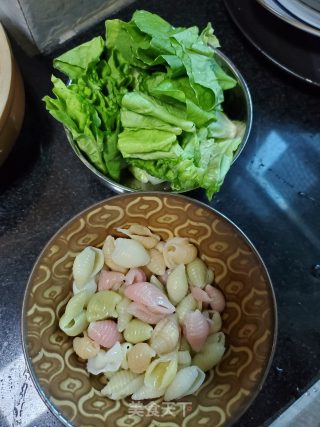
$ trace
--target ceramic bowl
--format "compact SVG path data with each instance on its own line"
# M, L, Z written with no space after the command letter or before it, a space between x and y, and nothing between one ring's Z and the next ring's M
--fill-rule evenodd
M10 152L15 142L20 131L23 120L25 105L25 99L23 83L21 75L17 65L13 57L8 39L2 25L0 24L0 109L0 166L3 164Z
M238 227L220 213L209 207L184 196L160 193L128 193L105 200L87 209L74 217L53 236L41 253L31 273L24 297L22 324L23 344L27 364L37 390L52 412L67 426L93 426L98 427L149 426L152 419L155 425L186 426L207 425L227 427L234 423L249 406L260 390L268 372L275 348L277 321L276 303L270 278L263 262L253 245ZM98 377L89 376L85 369L85 364L77 358L73 351L72 340L59 329L58 322L71 295L72 283L72 266L75 255L88 245L101 246L107 234L114 234L115 227L126 226L133 223L147 225L164 239L174 236L188 237L198 248L200 254L207 264L215 270L217 284L222 290L226 299L226 307L223 313L223 329L227 340L225 356L217 367L207 373L206 380L196 393L172 403L171 412L163 413L165 407L160 398L154 404L158 412L148 413L148 401L140 404L140 411L135 410L137 403L128 398L115 402L101 395L102 383Z
M215 48L215 58L221 67L238 82L237 86L230 90L225 91L224 110L227 115L233 120L243 121L245 124L245 128L241 144L238 149L234 154L234 161L237 159L244 147L249 137L252 124L252 102L250 93L246 82L237 68L225 54L219 50ZM94 167L80 150L72 137L70 132L66 128L66 133L68 140L76 155L89 170L105 185L112 190L117 193L140 191L158 191L175 192L179 193L179 191L172 191L169 183L165 182L155 185L148 183L142 183L133 177L129 171L122 173L121 182L117 182L106 176ZM195 189L189 188L180 192L181 193Z

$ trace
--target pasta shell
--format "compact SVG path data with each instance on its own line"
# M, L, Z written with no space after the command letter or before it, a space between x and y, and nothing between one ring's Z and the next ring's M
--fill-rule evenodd
M196 258L197 254L197 249L194 245L189 242L187 238L173 237L166 242L163 248L163 254L166 265L170 268L173 268L180 264L187 264L191 262Z
M153 331L152 335L150 339L150 344L154 351L155 350L158 355L166 354L176 350L177 346L179 342L180 334L180 329L176 318L173 314L161 320L155 327Z
M180 341L179 351L186 351L190 352L191 350L191 349L190 345L185 337L185 336L182 335Z
M206 265L203 260L197 257L191 262L186 266L187 272L188 280L191 286L202 288L204 288L207 283L207 272L208 270Z
M115 239L115 245L114 250L111 255L111 260L118 265L127 268L133 268L147 265L151 259L149 254L142 244L137 241L128 239L120 238Z
M164 258L161 252L160 252L156 249L150 249L149 253L150 255L150 260L148 264L147 263L147 267L151 273L158 275L161 275L165 273L166 267L165 263Z
M109 380L115 375L117 371L113 371L115 372L104 372L103 374L105 378L105 379ZM107 380L105 383L106 385Z
M222 320L221 316L219 312L214 310L207 310L209 311L204 311L203 314L207 319L210 329L209 333L212 334L214 334L220 331L222 327Z
M205 379L205 374L199 367L195 366L191 366L183 368L179 371L174 379L167 389L164 396L164 401L169 401L175 399L179 399L184 396L192 394L200 388Z
M178 317L179 323L182 324L185 316L188 312L194 311L197 307L197 302L194 297L190 294L189 294L184 298L183 298L176 308L176 313Z
M161 253L163 254L163 250L165 243L164 241L159 241L155 247L155 249L156 249Z
M111 348L117 341L122 342L122 336L118 330L117 325L114 321L110 320L101 320L103 321L98 321L90 323L88 330L88 336L92 339L97 342L102 346L107 348Z
M126 343L121 344L122 354L122 359L121 368L124 369L129 369L128 362L128 354L133 347L134 346L130 343L124 342Z
M166 316L166 314L160 313L155 313L150 311L147 306L133 302L128 305L128 306L127 310L128 314L132 315L137 318L151 325L156 324L162 319Z
M167 290L170 301L175 305L179 303L188 293L188 284L185 267L182 263L172 270L168 277L166 285Z
M73 339L73 347L75 352L80 358L85 359L89 359L96 356L97 353L99 352L100 348L99 344L89 338L90 337L85 336L83 337L77 337Z
M130 285L135 283L144 282L146 281L146 276L145 272L141 269L137 268L133 268L129 270L125 277L125 281L127 285Z
M106 290L112 290L110 289L117 291L120 287L123 282L124 282L125 278L124 274L119 272L112 271L102 270L99 277L98 285L98 289L99 291Z
M65 312L62 316L59 322L59 326L61 330L69 336L75 336L80 334L87 328L88 324L85 307L86 307L91 297L91 293L87 291L81 291L70 299L66 307Z
M150 229L148 227L142 226L138 224L132 224L128 229L118 228L117 227L117 231L118 231L141 243L146 249L150 249L156 246L159 241L160 241L160 237L157 235L152 233Z
M75 295L82 291L86 291L92 295L96 292L97 288L97 286L96 282L94 278L91 278L90 280L81 287L80 288L74 280L73 285L73 294Z
M153 330L152 326L142 321L137 319L132 319L128 324L124 331L124 336L125 340L129 342L134 344L148 340L151 337Z
M225 304L225 300L224 296L220 290L210 285L207 285L205 289L211 300L210 304L212 309L221 312L224 310Z
M144 385L134 393L131 395L132 400L138 400L151 399L158 398L164 395L166 389L164 387L163 389L155 388L148 386Z
M191 364L191 356L189 351L185 350L186 351L179 351L178 354L178 367L183 367L190 366Z
M208 323L206 319L199 310L195 310L197 311L186 313L184 320L183 331L186 338L194 351L200 351L204 345L209 334L209 327Z
M156 286L161 292L165 293L165 289L163 284L160 281L155 275L152 275L150 278L150 283Z
M104 290L94 294L89 301L87 308L87 318L89 323L94 321L99 320L105 319L111 317L117 318L118 314L115 307L121 300L121 296L117 293L113 291L108 290Z
M101 390L101 394L106 396L113 400L118 400L126 397L134 393L142 387L144 379L143 375L139 375L132 372L128 370L121 370L111 377L111 378L107 385Z
M177 354L173 352L173 354L162 356L152 362L147 369L144 379L144 384L149 387L156 389L163 389L167 387L171 383L175 377L177 373L177 368L178 364L177 360Z
M212 284L215 278L215 275L213 270L209 268L207 270L206 283L208 284Z
M165 269L167 270L163 273L165 274L159 275L159 279L163 285L166 285L168 277L171 271L171 269Z
M114 372L118 371L121 365L123 356L121 346L119 342L116 342L108 351L100 350L95 357L88 360L87 364L87 368L88 372L92 374L97 375L104 372Z
M209 303L211 302L211 299L205 290L202 289L197 287L192 287L191 292L192 295L197 301Z
M88 246L76 256L73 265L73 276L78 288L82 287L102 269L104 262L104 257L101 249L96 248Z
M105 263L111 270L125 274L127 274L126 273L128 269L117 264L111 259L111 256L114 250L115 246L115 241L114 237L109 235L106 239L102 248L102 250L104 255L104 259Z
M211 369L218 364L221 360L224 354L225 350L225 336L221 331L213 335L210 335L207 341L202 350L193 357L192 363L197 366L205 372Z
M151 362L151 359L157 354L148 344L144 343L135 344L128 354L128 366L131 371L139 374L145 372Z
M131 303L131 302L128 298L124 297L123 297L120 302L116 305L116 309L118 316L117 326L119 331L119 332L123 332L132 318L132 314L128 311L128 308Z
M166 296L155 286L150 283L146 282L142 282L127 287L125 290L125 295L130 299L140 304L142 304L148 307L151 312L169 314L174 312L175 308L170 302Z

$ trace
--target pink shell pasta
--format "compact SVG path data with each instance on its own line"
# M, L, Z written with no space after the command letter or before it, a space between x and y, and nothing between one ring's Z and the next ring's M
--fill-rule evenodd
M102 346L107 348L111 348L117 341L122 342L122 334L118 331L116 322L109 320L101 320L103 321L98 321L90 323L88 330L88 336Z
M209 295L202 289L198 287L194 287L191 289L191 293L192 295L197 301L210 303L211 301L211 299Z
M174 312L175 308L170 302L163 292L162 292L154 285L150 283L146 282L141 282L128 286L125 290L125 296L137 303L147 306L149 310L155 313L159 313L170 314Z
M100 274L98 285L98 289L99 291L104 290L110 290L108 289L118 290L125 278L124 274L123 274L119 272L112 271L102 270Z
M159 313L155 313L149 310L147 306L133 302L131 303L130 303L127 309L127 312L132 315L141 320L149 324L156 324L166 316L166 314Z
M142 269L138 268L131 268L128 272L125 277L125 281L127 285L131 285L135 283L144 282L146 282L146 275L144 271Z
M187 313L184 318L183 325L183 332L187 340L191 346L193 350L198 351L203 347L209 334L210 327L206 318L199 310L195 310L197 311Z
M220 290L210 285L205 286L205 290L209 296L210 298L210 304L212 309L221 312L224 310L225 304L225 300L224 296Z

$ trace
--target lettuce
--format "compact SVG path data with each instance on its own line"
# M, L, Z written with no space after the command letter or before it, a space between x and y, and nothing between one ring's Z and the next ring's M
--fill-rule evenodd
M209 199L218 191L231 165L233 157L241 141L241 123L235 123L223 113L224 91L233 88L237 82L224 71L216 61L213 47L220 47L210 23L201 33L196 26L188 28L174 27L159 16L146 11L135 11L130 22L114 19L106 21L106 38L97 37L59 56L53 63L54 67L68 77L70 83L66 84L60 79L52 76L53 96L44 97L47 110L68 129L79 148L93 165L104 174L117 181L121 181L122 171L128 168L139 180L154 182L169 181L173 190L185 190L196 187L204 188Z

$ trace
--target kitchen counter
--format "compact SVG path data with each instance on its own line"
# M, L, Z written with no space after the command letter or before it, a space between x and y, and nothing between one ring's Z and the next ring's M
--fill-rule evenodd
M241 71L249 86L253 98L254 120L252 132L246 147L230 171L221 190L209 204L227 216L239 226L254 244L264 260L273 282L278 305L279 322L277 348L271 368L263 388L249 409L235 425L239 427L267 426L289 405L302 396L309 387L319 379L320 341L320 213L320 115L319 102L320 89L293 78L269 62L243 37L230 18L222 0L209 1L183 0L170 1L140 0L115 15L127 21L135 8L146 9L159 14L175 25L204 27L211 20L224 51ZM23 294L33 265L46 242L66 221L86 207L113 194L96 179L75 156L67 141L63 128L45 110L42 97L50 92L50 81L52 57L27 58L18 47L14 45L14 51L24 79L26 92L26 114L21 134L10 156L0 171L0 288L1 292L0 311L0 426L52 427L61 425L45 406L35 390L24 363L20 337L20 325ZM85 40L104 30L102 23L63 48ZM208 203L202 191L194 191L187 195Z

